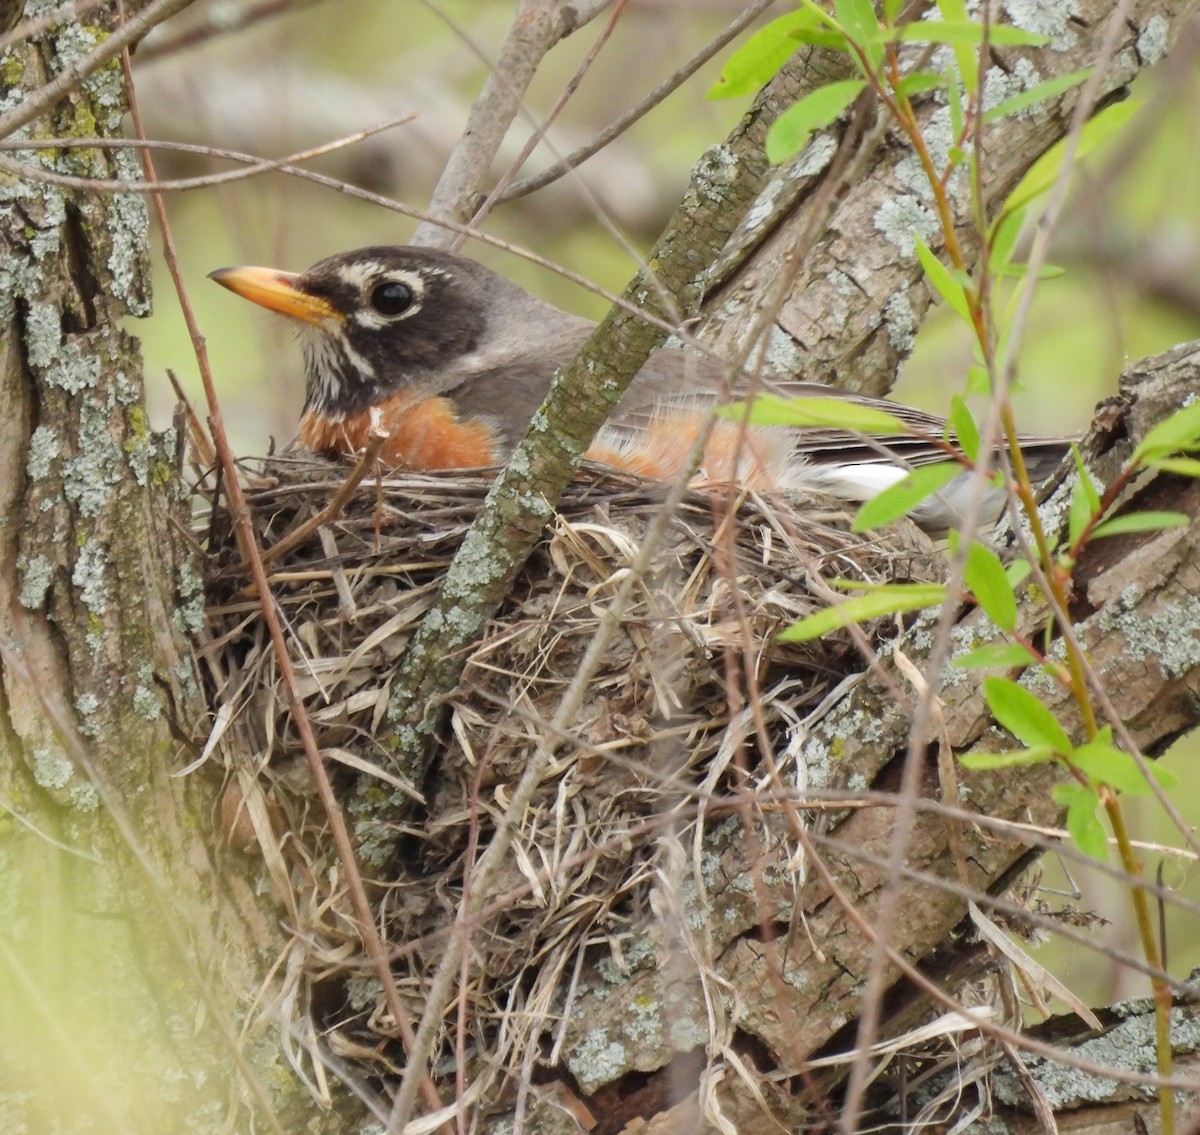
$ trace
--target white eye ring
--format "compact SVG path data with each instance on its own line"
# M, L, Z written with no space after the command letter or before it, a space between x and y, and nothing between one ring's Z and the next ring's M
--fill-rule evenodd
M368 329L380 329L400 320L410 318L420 311L427 288L425 277L419 272L393 268L374 260L351 263L340 268L339 274L343 282L358 292L360 299L352 316L354 322ZM404 303L401 294L394 295L394 304L384 299L382 305L376 301L381 292L391 288L408 291L408 302Z

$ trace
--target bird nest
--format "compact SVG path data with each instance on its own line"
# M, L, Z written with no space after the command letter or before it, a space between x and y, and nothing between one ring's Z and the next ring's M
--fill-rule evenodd
M447 1073L464 1064L477 1099L505 1107L515 1085L571 1053L561 1024L583 957L621 959L632 928L648 909L653 878L665 869L663 832L684 847L722 812L719 802L760 775L765 745L776 775L799 777L794 753L804 720L861 661L848 633L804 645L783 642L776 633L820 605L810 587L816 574L872 581L937 577L940 567L924 535L904 524L870 540L850 532L850 516L838 501L711 490L691 493L670 519L652 568L631 591L618 628L565 734L549 725L663 504L663 487L591 468L574 483L445 701L444 742L421 783L409 783L386 742L396 668L487 490L486 477L394 474L364 481L337 512L269 561L271 583L303 701L336 793L352 824L362 800L385 801L392 812L385 851L358 832L364 873L400 991L415 1022L471 872L508 807L511 787L538 746L553 746L556 757L519 826L488 917L474 930L461 990L462 1032L450 1013L432 1065ZM230 840L263 858L294 935L281 978L298 1037L322 1037L330 1052L387 1081L404 1062L372 965L363 952L325 812L317 801L264 622L220 492L202 486L197 535L207 548L209 639L203 655L230 775L225 812ZM259 545L268 550L323 512L344 482L346 467L324 461L272 458L247 471L246 485Z

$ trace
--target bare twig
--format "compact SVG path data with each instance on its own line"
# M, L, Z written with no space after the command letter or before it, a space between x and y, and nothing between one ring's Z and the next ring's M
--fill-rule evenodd
M501 204L527 195L552 183L578 167L622 134L662 102L735 38L776 0L755 0L719 34L633 107L602 130L593 138L540 173L509 185L493 193L496 197L495 204Z
M462 138L451 155L430 201L429 212L435 223L419 225L411 240L412 245L439 247L447 245L449 236L436 222L443 220L461 221L467 216L472 198L480 190L489 167L521 105L525 93L546 53L575 26L566 19L557 0L522 0L511 29L480 94L472 106Z
M866 979L855 1044L861 1053L868 1050L877 1037L888 966L893 951L888 943L902 897L900 879L915 827L917 800L930 726L941 673L950 650L954 611L949 603L942 610L935 633L934 646L923 668L929 677L912 716L899 793L901 803L896 813L888 871L873 933L877 935ZM1117 33L1125 27L1130 0L1124 0L1109 18L1104 37L1097 51L1092 73L1080 94L1068 134L1063 162L1050 203L1039 226L1039 238L1045 240L1056 216L1055 204L1061 205L1080 132L1101 91L1109 63L1117 48ZM1015 369L1015 345L1021 342L1032 289L1030 285L1022 298L1025 305L1012 322L1010 356L994 391L983 436L988 437L1005 403ZM856 1130L869 1070L866 1060L856 1060L851 1069L839 1130L848 1135ZM950 584L952 594L960 586L969 540L963 540L952 568ZM1030 257L1027 284L1037 280L1042 262ZM1069 632L1070 617L1057 610L1065 631ZM987 473L986 459L977 481L980 490ZM967 506L977 512L979 500L978 491ZM1012 460L1022 461L1018 446ZM976 518L967 516L973 527Z
M86 178L62 174L12 159L0 158L0 169L30 180L93 192L138 192L152 194L208 188L254 177L266 172L286 170L296 162L307 161L350 146L384 131L413 121L416 113L409 113L398 119L388 121L278 159L260 159L238 154L234 160L249 160L249 167L232 171L156 183L142 183L111 179ZM0 142L0 149L25 150L107 148L173 149L226 159L234 157L230 152L193 144L122 140L54 138L38 140L36 146L23 142Z
M47 28L84 15L108 0L75 0L75 2L64 4L37 17L20 22L11 30L0 36L0 52L6 51L12 45L34 37ZM18 10L23 7L23 0L18 0L17 4Z
M385 431L372 429L369 434L368 443L352 471L326 506L318 513L283 536L260 554L264 565L271 563L297 546L319 527L330 522L339 515L367 473L376 466L383 445L390 435ZM238 572L248 570L249 564L241 564L232 570Z
M184 30L171 37L161 37L139 49L137 61L140 67L230 33L241 31L251 25L278 15L288 15L303 9L315 6L327 0L258 0L230 13L228 7L210 10L206 22Z
M614 8L604 28L571 78L567 83L546 116L532 133L518 155L475 211L469 222L473 228L479 226L491 211L504 189L516 175L544 137L548 129L577 90L579 84L610 37L629 0L616 0ZM451 243L450 250L456 252L466 238L460 235Z

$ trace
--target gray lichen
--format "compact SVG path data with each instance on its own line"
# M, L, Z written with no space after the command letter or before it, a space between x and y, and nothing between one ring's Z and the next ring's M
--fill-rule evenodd
M1065 51L1074 46L1078 38L1071 25L1072 19L1079 15L1075 0L1003 0L1003 7L1013 25L1026 31L1046 36L1052 41L1050 45L1054 50Z
M100 727L95 716L100 706L100 699L96 694L89 691L76 695L75 706L77 717L77 727L80 733L85 737L93 738L99 735Z
M19 596L19 601L23 607L29 610L39 610L44 603L53 578L53 565L43 556L38 554L30 557L24 565Z
M887 301L883 310L885 324L890 345L901 355L908 355L914 347L918 321L908 296L903 292L896 292Z
M56 432L47 426L39 425L33 432L29 441L26 465L27 474L32 481L39 481L48 474L54 461L60 454L60 443Z
M577 1045L570 1049L566 1058L569 1069L578 1081L584 1092L590 1092L617 1078L629 1068L628 1051L624 1045L610 1039L609 1027L600 1027L588 1031Z
M1147 22L1137 40L1137 52L1145 66L1153 66L1163 58L1169 45L1170 26L1166 18L1160 14L1154 14Z
M916 248L915 236L920 235L927 243L939 229L938 221L934 214L914 196L902 195L882 202L873 219L875 228L906 257L914 257Z
M1100 625L1103 630L1118 632L1124 638L1126 655L1129 659L1154 661L1165 678L1174 679L1188 672L1200 662L1200 597L1190 595L1181 600L1167 603L1153 612L1136 611L1120 600L1109 604L1100 615Z
M79 589L81 601L93 615L102 616L108 611L111 596L106 574L109 561L108 548L93 536L84 540L78 551L72 576L72 582Z

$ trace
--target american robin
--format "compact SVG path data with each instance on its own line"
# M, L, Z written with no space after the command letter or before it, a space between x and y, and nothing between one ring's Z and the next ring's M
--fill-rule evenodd
M257 267L226 268L211 273L212 279L247 299L293 318L300 330L308 391L299 429L300 442L317 452L354 454L365 446L373 408L388 438L381 455L390 465L423 470L492 466L505 461L547 393L553 373L576 353L595 326L591 321L561 311L470 259L431 249L380 246L334 255L297 274ZM718 421L707 447L701 476L712 481L734 481L756 488L810 488L849 500L865 501L905 475L906 467L944 459L946 453L928 439L943 436L945 421L921 411L811 383L787 381L771 387L782 395L844 397L891 412L913 428L912 434L874 438L836 429L771 427L746 430L733 421ZM650 477L668 479L679 473L724 383L724 368L694 352L665 348L655 351L627 390L587 455L591 459ZM965 475L913 511L918 524L936 532L954 526L965 503L968 479ZM1022 438L1022 451L1035 480L1049 474L1067 449L1067 438ZM982 519L994 522L1003 504L1003 492L989 488Z

